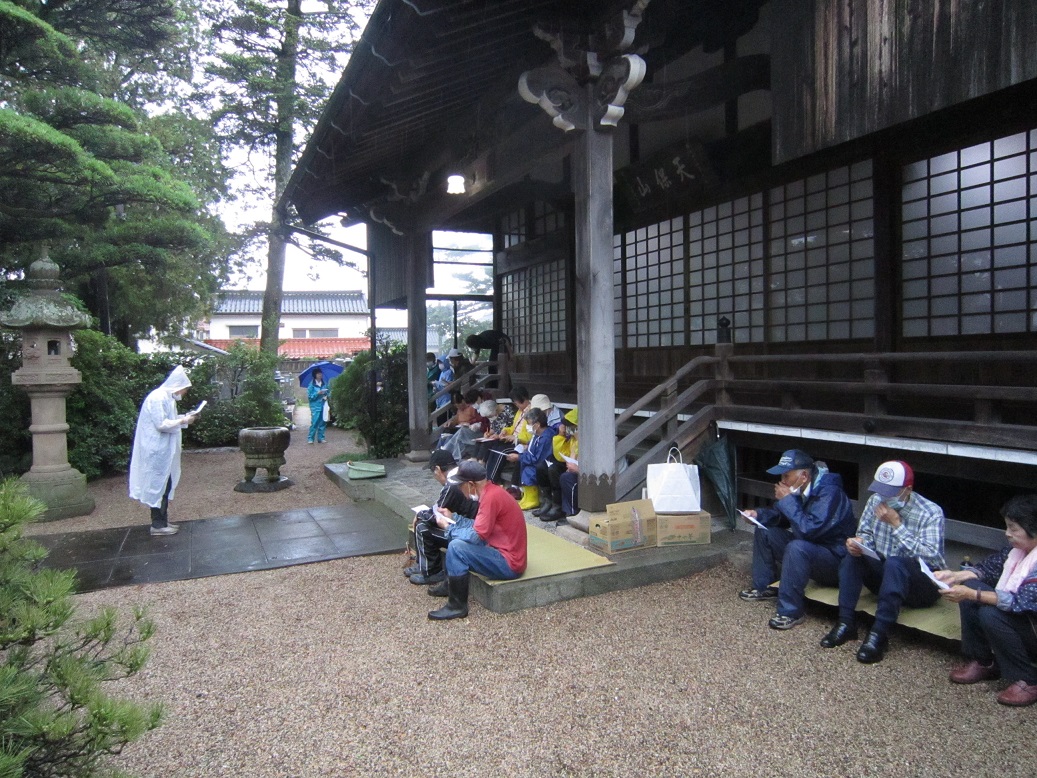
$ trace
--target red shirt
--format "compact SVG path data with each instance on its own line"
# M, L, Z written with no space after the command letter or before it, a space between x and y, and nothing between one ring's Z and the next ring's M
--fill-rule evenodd
M527 536L524 515L516 500L501 487L489 481L479 497L479 506L474 523L474 528L478 535L489 545L499 550L512 570L520 575L525 571L527 564Z

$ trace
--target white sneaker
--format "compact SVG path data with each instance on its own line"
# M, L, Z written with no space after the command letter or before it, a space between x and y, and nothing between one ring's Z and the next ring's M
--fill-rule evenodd
M179 531L179 527L177 525L167 524L167 526L159 528L151 527L149 532L153 536L161 536L174 535Z

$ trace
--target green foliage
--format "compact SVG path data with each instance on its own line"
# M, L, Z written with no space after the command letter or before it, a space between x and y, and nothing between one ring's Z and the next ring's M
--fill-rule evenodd
M20 342L16 334L10 331L0 330L0 408L4 409L0 416L0 479L14 473L22 473L28 470L31 463L31 436L28 430L30 414L29 400L24 391L12 385L11 376L15 370L21 367Z
M262 352L237 340L226 355L204 358L191 373L192 387L185 399L184 408L191 408L204 398L209 403L197 421L185 430L184 436L187 444L201 447L230 446L237 445L238 433L242 428L256 426L276 426L285 424L284 411L280 401L274 371L278 357ZM219 400L217 392L220 384L224 384L230 388L231 400Z
M178 95L191 89L189 67L194 5L167 0L69 0L59 3L0 2L0 192L0 287L14 282L37 256L36 243L46 240L69 288L74 289L104 330L130 345L153 329L161 335L182 333L190 323L205 314L239 244L207 208L225 192L227 172L208 124L182 116ZM146 111L167 114L153 120Z
M109 695L110 684L138 673L150 656L146 643L154 633L154 625L140 609L125 618L109 607L87 620L77 620L73 599L74 573L38 567L46 552L41 546L22 537L22 528L46 509L42 503L30 497L16 480L0 482L0 775L16 777L98 776L106 773L113 754L161 724L162 712L160 705L144 705Z
M369 351L358 355L340 376L331 382L330 407L340 426L357 429L367 442L369 455L373 458L393 458L409 449L407 376L408 372L406 345L385 340L378 342L377 357L373 361Z

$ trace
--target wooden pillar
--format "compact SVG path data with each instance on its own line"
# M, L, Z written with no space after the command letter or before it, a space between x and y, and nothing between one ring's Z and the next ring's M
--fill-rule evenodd
M579 133L574 144L573 182L575 199L577 391L580 416L580 469L579 498L581 510L595 512L604 511L607 504L615 501L616 471L615 406L615 354L613 280L613 137L589 116L586 130ZM587 106L593 105L592 94L588 86Z
M404 457L410 461L427 461L430 454L429 414L425 355L427 351L427 311L426 288L431 241L429 232L410 237L407 249L408 362L408 409L410 450Z

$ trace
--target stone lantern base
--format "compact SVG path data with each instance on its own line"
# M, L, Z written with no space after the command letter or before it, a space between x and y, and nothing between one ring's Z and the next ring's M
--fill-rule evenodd
M48 507L37 521L51 521L90 514L95 509L95 501L87 492L85 475L71 467L62 471L50 473L35 473L31 471L21 476L21 480L27 487L30 494L46 503Z

